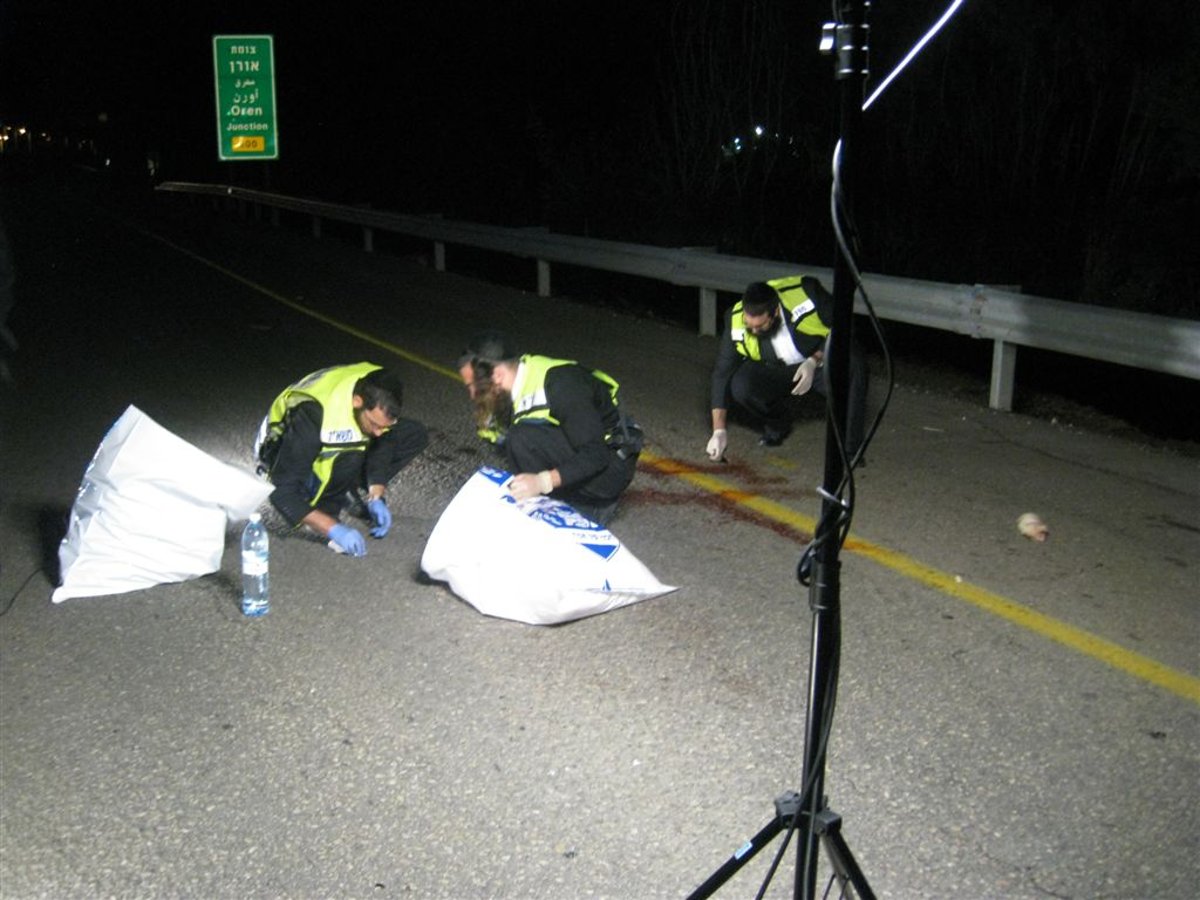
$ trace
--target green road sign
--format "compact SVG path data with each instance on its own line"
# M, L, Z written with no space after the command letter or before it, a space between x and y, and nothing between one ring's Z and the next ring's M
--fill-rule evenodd
M213 45L219 157L222 161L274 159L279 158L274 79L273 37L268 35L213 36Z

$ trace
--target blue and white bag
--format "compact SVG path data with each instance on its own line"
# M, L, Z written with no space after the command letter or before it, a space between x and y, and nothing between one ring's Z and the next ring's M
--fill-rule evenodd
M664 585L607 529L594 523L563 502L543 495L517 503L506 488L512 474L485 466L474 473L443 512L427 542L421 561L422 571L432 579L447 582L453 592L484 614L534 624L556 624L590 616L671 592L678 588Z

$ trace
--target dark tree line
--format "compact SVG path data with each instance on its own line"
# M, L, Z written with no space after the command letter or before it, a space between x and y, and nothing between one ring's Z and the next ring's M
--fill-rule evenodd
M1200 266L1193 236L1200 215L1200 65L1200 5L1184 0L1100 4L1083 0L969 0L946 29L867 112L854 182L856 212L867 270L941 281L1019 284L1028 293L1190 317L1200 316ZM525 139L537 160L538 217L553 227L624 239L719 247L731 252L828 265L833 247L828 222L829 159L837 128L831 63L816 52L822 11L783 0L678 0L656 24L666 36L653 63L651 103L632 97L625 116L560 131L530 106ZM944 8L942 3L875 3L872 11L872 88Z

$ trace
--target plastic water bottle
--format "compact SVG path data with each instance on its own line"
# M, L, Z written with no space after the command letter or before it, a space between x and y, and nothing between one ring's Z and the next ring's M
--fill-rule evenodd
M269 536L261 520L261 515L256 512L251 514L242 536L242 582L243 588L242 611L245 616L259 617L269 612Z

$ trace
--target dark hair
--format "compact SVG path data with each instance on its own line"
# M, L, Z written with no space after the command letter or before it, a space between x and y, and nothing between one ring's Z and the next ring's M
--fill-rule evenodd
M467 348L458 360L458 368L470 363L475 381L489 380L496 364L502 362L516 362L522 354L503 332L492 330L477 333L470 341Z
M469 358L474 362L483 362L492 364L517 360L521 354L515 344L502 332L494 330L488 330L474 336L469 343L464 359Z
M363 407L369 410L380 408L392 419L399 419L403 398L403 381L396 372L386 369L379 369L368 373L356 382L353 393L363 398Z
M758 316L770 311L777 307L780 301L778 293L767 282L753 282L747 286L742 299L743 311L751 315Z

